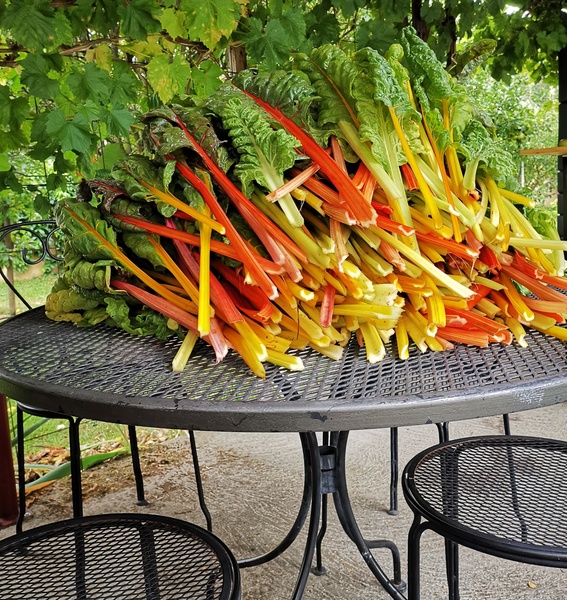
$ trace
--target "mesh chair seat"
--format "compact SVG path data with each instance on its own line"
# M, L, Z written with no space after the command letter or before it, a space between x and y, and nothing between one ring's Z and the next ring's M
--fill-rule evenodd
M419 598L419 593L415 588L419 583L419 538L424 529L432 529L454 544L461 544L478 551L511 560L544 566L567 567L567 446L565 442L540 438L519 436L479 436L446 442L427 449L410 460L403 473L402 486L405 498L416 517L410 531L408 578L411 598ZM458 598L458 570L456 564L456 546L447 551L450 597Z
M240 596L240 580L236 560L221 540L200 527L180 520L154 515L130 514L112 514L71 519L33 529L0 542L0 598L16 598L20 600L136 600L140 599L155 600L238 600Z

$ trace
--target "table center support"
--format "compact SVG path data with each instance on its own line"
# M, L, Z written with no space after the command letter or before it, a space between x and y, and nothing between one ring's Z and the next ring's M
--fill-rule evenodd
M344 531L357 547L361 555L378 581L391 597L397 600L404 600L405 583L401 578L401 563L399 551L396 545L390 540L366 540L361 533L354 515L348 492L346 478L346 449L349 431L332 433L323 437L323 443L319 444L315 433L299 433L304 447L305 474L311 481L311 505L308 534L301 568L291 600L299 600L303 595L314 556L317 550L317 566L314 573L323 574L320 547L326 528L326 499L328 494L332 494L336 512ZM371 552L371 549L387 548L392 554L394 576L390 580Z

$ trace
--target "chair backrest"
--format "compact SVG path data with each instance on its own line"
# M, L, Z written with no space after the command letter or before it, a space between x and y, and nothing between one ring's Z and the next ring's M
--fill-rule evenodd
M0 252L8 257L8 269L0 268L0 275L8 287L9 293L18 298L27 309L32 309L31 305L21 291L16 287L13 275L13 271L10 267L12 260L18 255L27 265L32 266L40 263L48 257L56 261L63 261L57 250L56 233L59 229L54 219L45 219L34 221L24 221L0 227ZM12 240L12 234L16 232L27 232L26 240L20 242Z

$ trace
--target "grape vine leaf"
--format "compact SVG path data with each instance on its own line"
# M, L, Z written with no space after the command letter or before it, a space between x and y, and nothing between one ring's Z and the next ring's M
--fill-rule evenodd
M64 114L59 110L50 111L47 121L45 130L48 135L57 137L63 151L72 150L81 153L87 153L95 140L90 131L89 125L84 116L79 113L74 116L72 120L67 120Z
M29 102L27 98L21 97L10 98L10 89L6 86L0 85L0 126L4 126L13 129L19 129L24 121L29 116Z
M49 77L49 74L52 69L50 64L43 56L34 54L28 54L26 58L21 62L22 67L21 78L21 83L28 88L30 94L40 98L48 99L57 96L59 89L59 82Z
M186 25L190 39L201 41L209 50L214 50L222 37L228 38L235 31L242 13L242 8L240 3L234 0L182 0L181 8L187 15Z
M6 153L2 153L1 155L0 153L0 172L2 172L9 171L11 167L9 159L7 154Z
M191 65L180 56L175 56L170 62L170 55L163 55L155 57L148 63L147 74L148 81L163 103L167 103L176 95L180 93L184 93L188 84L192 71Z
M129 65L125 62L117 62L113 64L112 81L112 88L110 94L110 102L115 105L125 105L129 103L135 103L141 86L140 82L136 77Z
M191 81L192 91L199 96L206 97L212 94L221 84L220 78L224 71L214 62L209 60L200 64L198 68L196 67L192 68L191 75Z
M299 10L289 9L284 11L279 19L283 29L286 33L290 49L298 49L305 40L306 30L306 24L303 15Z
M185 22L187 16L185 12L171 8L164 8L160 17L160 21L163 28L173 39L186 37L187 32Z
M85 101L89 99L103 103L109 101L111 82L109 74L105 71L99 68L93 63L86 63L82 70L75 67L67 79L67 83L77 99Z
M100 120L106 124L109 134L117 136L125 136L129 135L130 125L136 120L134 115L128 109L121 107L113 107L109 109L102 107L99 113Z
M265 27L259 19L252 17L245 20L244 26L249 31L242 37L243 41L246 45L248 54L253 62L260 64L267 70L272 70L289 56L289 47L286 32L279 19L273 19L268 21Z
M94 2L91 0L75 0L76 6L75 11L77 16L83 23L82 28L88 21L88 28L96 31L102 35L106 35L112 31L116 26L119 19L117 3L113 0L98 0Z
M37 0L32 2L25 0L12 0L8 6L0 9L0 19L3 29L10 30L13 39L28 49L41 51L45 48L50 46L53 40L53 34L55 30L55 13L48 0Z
M113 56L112 51L108 45L104 44L91 49L90 49L85 52L85 62L94 62L99 68L108 72L112 71L113 61Z
M141 40L145 40L148 34L155 33L161 29L161 24L153 17L156 10L156 3L152 0L131 0L118 8L118 14L122 17L121 28L123 35L130 38Z

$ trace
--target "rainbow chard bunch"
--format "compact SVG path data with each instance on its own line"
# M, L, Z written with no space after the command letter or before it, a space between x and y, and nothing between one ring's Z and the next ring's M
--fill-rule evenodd
M336 360L354 335L372 363L384 358L387 343L394 335L400 358L407 358L413 345L421 351L450 350L455 342L485 346L492 342L525 344L525 326L566 340L567 301L563 254L567 247L554 233L538 234L522 210L534 203L509 189L514 165L475 113L474 107L411 28L385 56L366 48L351 56L330 45L293 57L291 70L260 74L245 72L198 104L166 106L143 117L149 151L145 156L131 156L114 167L114 180L83 183L76 199L64 200L57 208L57 220L67 236L65 271L46 302L47 316L87 326L105 321L135 334L179 335L182 341L173 369L183 369L198 339L212 346L218 362L235 350L255 374L263 378L266 361L291 370L303 369L301 358L288 351L308 347Z

